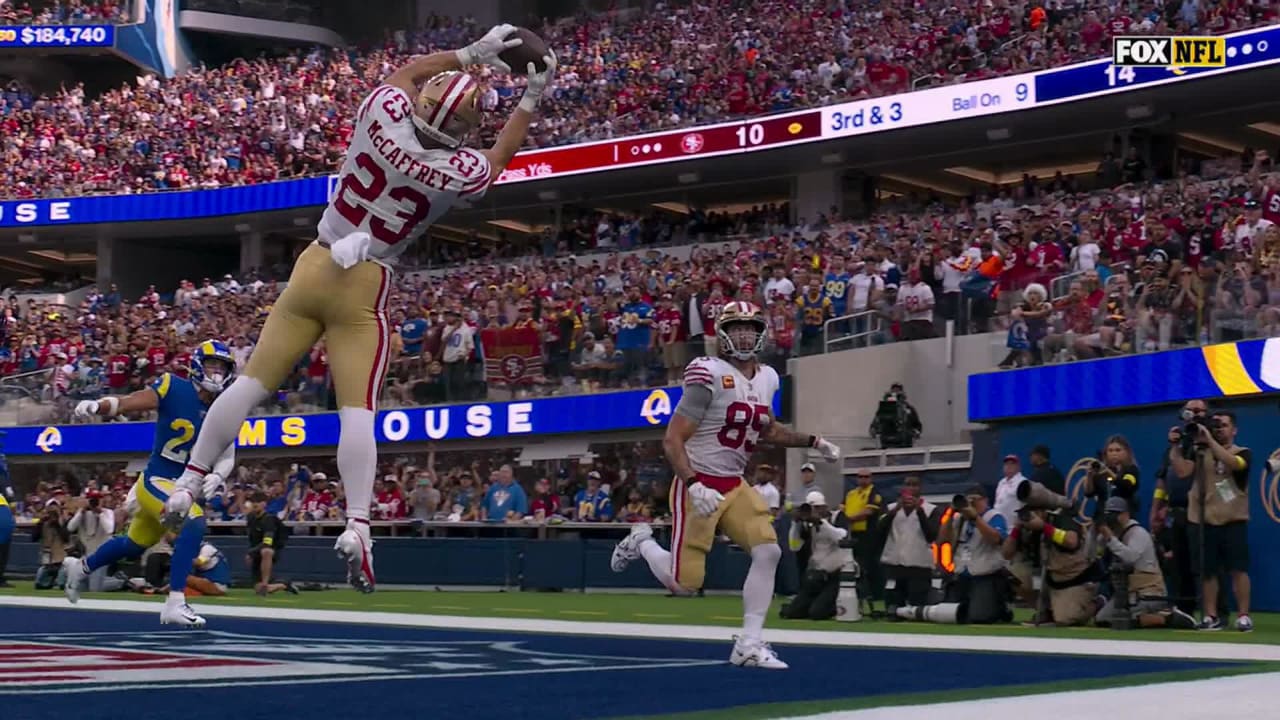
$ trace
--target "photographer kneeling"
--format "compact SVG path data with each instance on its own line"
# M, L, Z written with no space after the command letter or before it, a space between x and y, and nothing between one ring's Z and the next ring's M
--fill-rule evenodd
M1140 628L1169 627L1183 629L1195 629L1197 624L1194 618L1178 609L1168 598L1153 539L1147 530L1131 517L1129 500L1121 497L1113 497L1105 503L1103 522L1099 524L1097 531L1105 546L1110 564L1114 595L1095 616L1095 625L1129 628L1135 620Z
M1063 626L1082 625L1092 619L1097 609L1095 598L1101 570L1086 548L1088 544L1080 526L1073 516L1070 502L1060 496L1038 487L1029 493L1026 505L1019 515L1019 522L1010 534L1004 548L1005 557L1011 557L1017 552L1018 544L1023 537L1043 536L1043 559L1045 575L1041 596L1043 605L1046 591L1054 625ZM1046 507L1061 508L1065 505L1069 506L1051 514Z
M840 570L850 558L851 550L840 546L848 534L845 529L834 526L829 521L829 510L822 492L812 491L805 498L806 502L799 507L789 531L788 541L793 552L800 553L803 548L808 550L809 561L798 594L780 610L781 618L824 620L835 617L837 596L840 584Z
M921 607L907 605L897 609L897 616L904 619L951 624L987 624L1012 621L1006 565L1001 549L1007 533L1007 522L1001 513L991 508L984 487L976 485L963 495L957 495L952 502L957 516L940 531L939 541L953 543L955 548L955 582L947 595L956 601Z

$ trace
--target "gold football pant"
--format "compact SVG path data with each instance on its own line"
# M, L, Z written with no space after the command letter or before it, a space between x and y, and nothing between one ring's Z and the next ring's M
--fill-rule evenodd
M375 410L388 363L391 332L386 307L393 275L387 267L368 260L345 270L331 260L329 249L315 242L301 254L295 265L287 286L271 310L244 373L272 392L279 387L300 359L324 335L326 342L326 351L339 407L356 407Z

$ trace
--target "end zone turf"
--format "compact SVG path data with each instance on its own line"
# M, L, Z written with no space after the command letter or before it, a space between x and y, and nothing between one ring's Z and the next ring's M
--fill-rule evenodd
M211 628L203 632L162 629L158 624L159 599L87 599L73 609L59 597L33 597L0 596L0 694L5 720L38 720L80 713L86 701L118 707L180 705L193 720L223 720L231 707L252 708L252 717L274 718L304 712L315 719L429 711L431 717L554 719L678 716L741 720L890 705L894 706L1223 676L1274 669L1280 648L1259 644L1151 642L1129 640L886 633L783 629L768 632L792 671L774 672L736 668L726 662L732 628L713 625L686 625L368 611L357 609L288 609L269 603L253 606L202 603Z

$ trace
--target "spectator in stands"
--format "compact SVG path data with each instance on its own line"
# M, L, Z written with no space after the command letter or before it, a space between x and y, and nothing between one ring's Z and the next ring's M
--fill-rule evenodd
M384 474L383 484L376 496L374 511L375 519L386 520L394 520L406 517L407 509L403 494L400 487L397 474L393 473Z
M504 464L496 471L494 480L490 485L483 501L480 520L494 522L515 521L522 520L528 512L528 503L526 495L522 487L514 481L514 474L511 465Z
M551 491L551 483L548 478L543 477L536 480L533 499L530 504L530 513L538 521L558 516L561 514L560 497Z
M599 471L592 470L587 475L587 486L578 492L573 500L576 510L575 519L582 522L610 522L613 518L613 508L608 492L602 488L602 477Z
M445 311L445 326L441 332L440 344L443 348L441 359L446 400L450 402L467 399L467 379L468 361L475 348L474 332L470 326L462 322L460 313L456 309L450 308Z
M430 520L434 518L441 505L442 497L441 491L435 487L435 479L434 472L429 470L419 470L416 476L416 486L410 494L408 502L411 509L410 518L421 520Z

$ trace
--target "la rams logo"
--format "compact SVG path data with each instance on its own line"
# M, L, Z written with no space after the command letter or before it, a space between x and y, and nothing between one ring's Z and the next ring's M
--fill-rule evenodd
M51 426L46 428L37 436L36 445L45 453L50 453L62 445L62 436L59 428Z
M1262 482L1258 484L1263 508L1269 517L1276 523L1280 523L1280 461L1280 449L1276 449L1269 457L1267 463L1263 465ZM1277 467L1277 471L1270 470L1272 466Z
M651 425L659 425L672 413L672 404L670 396L665 389L655 389L644 400L639 414Z

